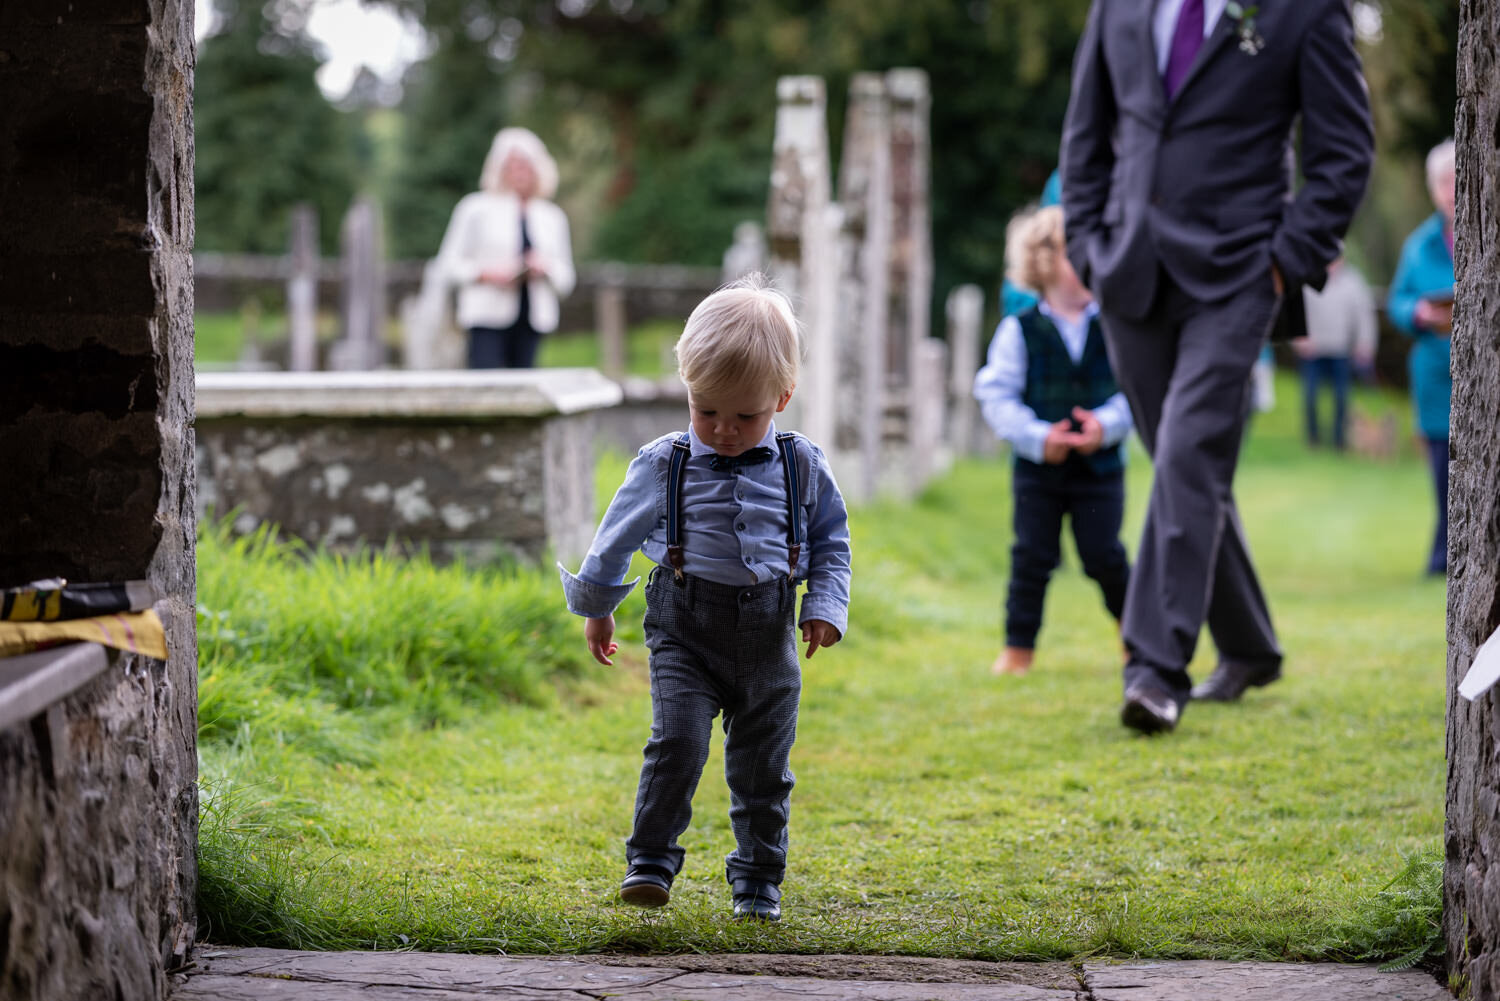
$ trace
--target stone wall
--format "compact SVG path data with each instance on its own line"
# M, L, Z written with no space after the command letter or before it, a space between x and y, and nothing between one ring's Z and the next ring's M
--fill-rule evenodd
M197 807L192 430L192 5L185 0L126 0L73 4L21 0L0 5L0 321L0 559L0 586L51 574L86 580L150 577L158 586L172 657L165 663L120 654L100 678L42 715L0 733L0 996L13 999L164 998L168 970L184 962L193 938Z
M583 556L595 528L593 477L596 422L593 411L620 402L621 389L592 370L545 369L520 371L245 374L199 376L197 432L200 507L224 514L236 509L235 529L244 533L270 521L287 534L339 551L393 541L405 551L425 546L438 559L489 560L504 554L535 561L550 549L567 562Z
M1500 42L1500 6L1493 0L1462 0L1458 59L1456 271L1457 291L1452 357L1453 386L1448 599L1448 761L1444 924L1449 972L1467 983L1474 1001L1500 998L1500 759L1495 752L1500 735L1500 691L1493 688L1472 703L1459 696L1456 687L1471 665L1478 647L1500 627L1500 429L1495 416L1500 404L1500 249L1492 235L1500 218L1500 155L1495 143L1500 97L1494 86Z

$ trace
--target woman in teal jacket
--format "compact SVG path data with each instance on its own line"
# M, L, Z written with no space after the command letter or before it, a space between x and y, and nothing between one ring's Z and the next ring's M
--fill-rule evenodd
M1388 295L1388 313L1393 324L1415 340L1408 358L1412 394L1417 426L1427 445L1438 507L1437 525L1427 568L1430 574L1446 574L1449 417L1451 391L1450 344L1454 282L1453 233L1455 198L1454 143L1449 139L1429 152L1426 167L1429 191L1437 211L1407 238Z

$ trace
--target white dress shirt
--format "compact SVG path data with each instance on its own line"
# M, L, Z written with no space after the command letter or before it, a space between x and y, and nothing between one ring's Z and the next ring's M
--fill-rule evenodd
M1026 385L1027 353L1019 322L1015 316L1007 316L1001 322L990 344L986 364L976 375L973 392L986 422L1000 438L1010 442L1016 454L1034 463L1042 463L1045 440L1052 426L1040 418L1022 400ZM1090 324L1098 313L1097 303L1090 303L1077 320L1070 321L1058 315L1043 301L1038 308L1056 327L1071 359L1076 363L1081 359L1086 345ZM1102 449L1121 442L1133 427L1128 402L1122 393L1117 392L1093 411L1103 430Z
M1152 32L1156 48L1157 66L1159 75L1165 74L1178 17L1185 0L1159 0L1153 17ZM1203 31L1205 40L1210 34L1227 6L1227 0L1204 0L1204 18Z

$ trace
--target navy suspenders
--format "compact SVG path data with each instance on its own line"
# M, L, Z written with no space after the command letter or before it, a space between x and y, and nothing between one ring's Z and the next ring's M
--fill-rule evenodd
M684 555L681 544L682 496L681 488L685 464L691 453L689 434L684 434L673 442L668 473L667 498L667 558L677 579L681 580L683 576Z
M788 513L788 548L789 578L795 579L802 543L800 490L800 478L795 449L795 436L793 432L778 432L775 438L784 463Z
M690 435L684 434L673 442L668 471L667 496L667 560L679 580L683 575L684 556L681 541L682 509L682 484L686 462L691 453ZM776 441L784 464L788 517L788 549L789 579L795 578L803 541L800 477L796 456L794 432L777 432Z

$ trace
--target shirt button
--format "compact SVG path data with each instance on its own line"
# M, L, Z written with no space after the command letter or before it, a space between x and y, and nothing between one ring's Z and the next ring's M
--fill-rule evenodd
M739 531L744 531L748 528L745 523L738 523L737 527Z
M750 565L752 562L752 558L748 556L744 557L744 561L746 565Z

